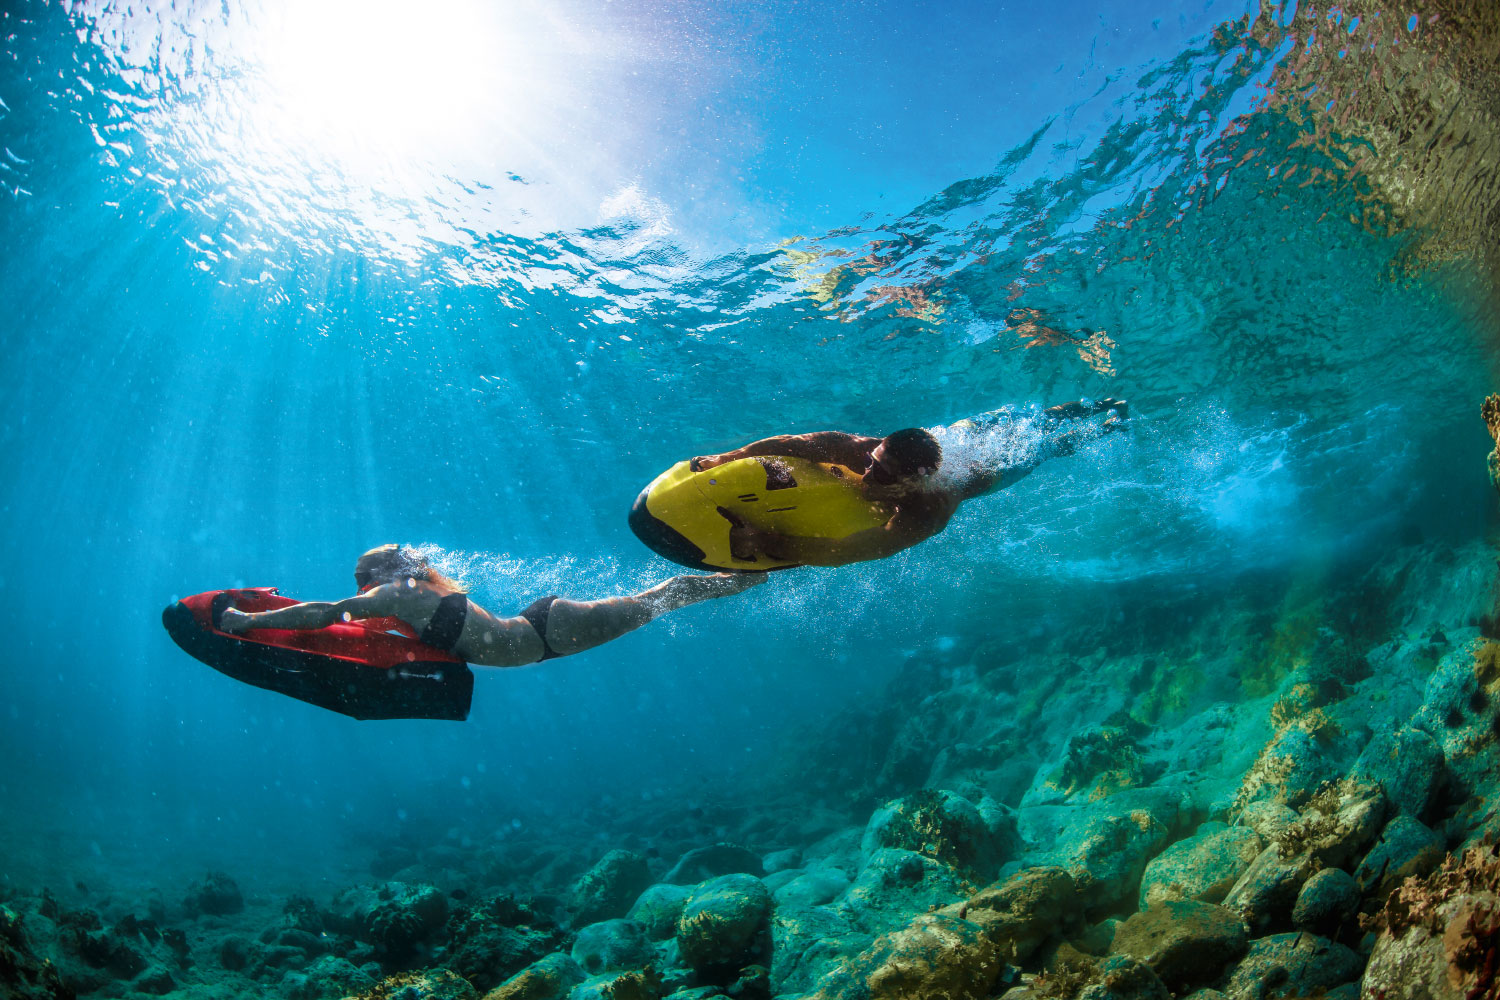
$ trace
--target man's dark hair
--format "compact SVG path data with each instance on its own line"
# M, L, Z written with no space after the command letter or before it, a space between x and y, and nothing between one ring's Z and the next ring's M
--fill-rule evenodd
M888 435L884 440L886 454L901 475L911 475L923 470L930 473L936 470L941 460L942 452L940 444L929 431L919 428L906 428Z

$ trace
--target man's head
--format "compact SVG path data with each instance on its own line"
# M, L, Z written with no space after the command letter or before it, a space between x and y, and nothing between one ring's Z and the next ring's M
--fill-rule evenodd
M930 475L936 471L941 461L942 449L935 437L929 432L920 428L908 428L894 432L883 439L873 452L870 473L876 482L889 484L903 478Z

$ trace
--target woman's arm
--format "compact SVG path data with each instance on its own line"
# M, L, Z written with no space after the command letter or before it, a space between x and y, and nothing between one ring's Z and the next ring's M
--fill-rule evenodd
M247 613L231 608L224 610L219 627L223 632L238 633L254 629L314 630L342 621L397 615L395 587L383 585L360 595L335 602L305 602L265 612Z
M843 432L826 431L797 435L783 435L762 439L735 450L717 455L696 457L690 461L694 471L702 471L743 458L769 456L783 456L799 458L810 461L837 463L862 471L870 451L882 439L855 435Z

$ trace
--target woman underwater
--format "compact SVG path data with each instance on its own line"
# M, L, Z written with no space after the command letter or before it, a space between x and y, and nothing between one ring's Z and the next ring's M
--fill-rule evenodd
M354 567L358 595L336 602L307 602L256 614L226 608L220 626L224 632L238 633L261 628L311 630L354 619L392 618L405 625L423 642L476 665L503 667L519 666L585 651L626 634L662 614L706 600L736 594L766 581L765 573L748 573L676 576L640 593L594 601L575 601L554 596L542 597L511 619L499 617L470 600L460 585L433 568L425 557L409 546L387 544L365 551Z

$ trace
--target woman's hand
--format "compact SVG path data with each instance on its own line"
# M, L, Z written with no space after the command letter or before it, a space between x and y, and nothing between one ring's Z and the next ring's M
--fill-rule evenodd
M697 456L689 460L690 471L695 472L702 472L716 467L724 463L721 456L717 455L711 455L709 456Z
M247 631L253 627L252 616L233 608L227 608L222 613L219 625L220 630L232 634L237 634Z

